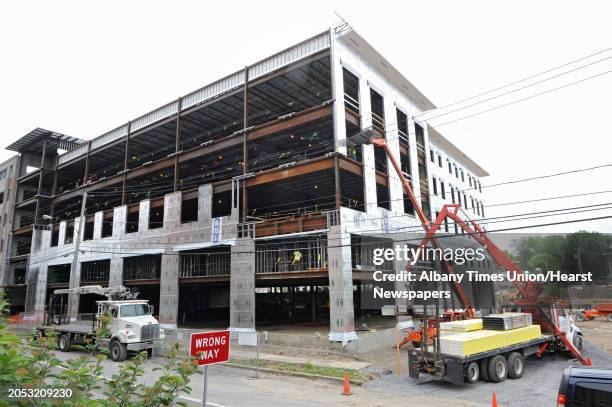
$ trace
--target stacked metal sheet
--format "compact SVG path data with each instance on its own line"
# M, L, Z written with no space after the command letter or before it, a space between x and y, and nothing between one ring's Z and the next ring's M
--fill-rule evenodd
M532 325L532 317L530 313L526 313L512 312L514 313L492 314L482 317L484 329L495 330L507 330L520 328Z

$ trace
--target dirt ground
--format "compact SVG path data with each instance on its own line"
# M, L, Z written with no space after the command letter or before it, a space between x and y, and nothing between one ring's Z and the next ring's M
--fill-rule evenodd
M608 353L612 354L612 323L603 318L597 318L592 321L577 322L577 326L582 330L585 338L592 344Z

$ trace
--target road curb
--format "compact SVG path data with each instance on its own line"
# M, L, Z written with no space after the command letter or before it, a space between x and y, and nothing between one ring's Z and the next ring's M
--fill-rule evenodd
M317 380L319 379L331 381L335 383L343 383L344 378L330 376L326 376L308 373L287 371L268 368L264 368L260 367L259 371L272 374L290 376L306 378ZM249 370L256 371L257 367L246 365L228 362L221 365L225 366ZM355 379L350 379L350 383L360 386L366 382L361 380Z

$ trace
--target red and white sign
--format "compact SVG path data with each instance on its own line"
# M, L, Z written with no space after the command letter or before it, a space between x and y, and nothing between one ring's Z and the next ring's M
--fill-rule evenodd
M230 330L220 331L196 333L191 335L191 347L190 352L191 356L198 357L198 365L205 365L228 362L229 358L230 338Z

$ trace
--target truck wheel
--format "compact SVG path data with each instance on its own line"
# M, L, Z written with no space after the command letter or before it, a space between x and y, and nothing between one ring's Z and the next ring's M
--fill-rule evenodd
M521 354L517 352L512 352L508 357L507 361L508 371L508 377L512 379L518 379L522 377L524 372L524 362L523 358Z
M612 322L612 313L608 313L606 318L608 322Z
M479 365L475 362L471 362L467 365L465 377L466 375L466 381L471 384L475 383L479 380L480 372Z
M507 365L506 359L501 355L496 355L490 359L488 369L489 376L491 381L497 383L504 381L507 377L508 370Z
M124 361L127 357L127 348L125 344L123 344L117 340L113 340L110 344L109 348L110 354L110 356L112 360L117 362Z
M585 315L583 311L576 313L576 320L580 322L582 322L586 319Z
M582 335L575 334L574 337L574 345L577 350L581 352L582 352L583 346L583 340Z
M69 335L67 334L62 334L59 338L58 340L58 344L59 350L63 352L67 352L71 350L71 339Z
M489 359L485 358L480 360L480 378L485 381L490 381L490 378L488 372L488 365Z

